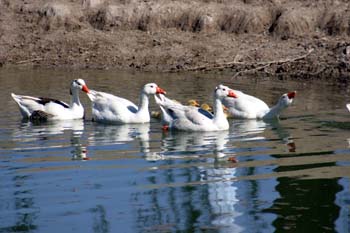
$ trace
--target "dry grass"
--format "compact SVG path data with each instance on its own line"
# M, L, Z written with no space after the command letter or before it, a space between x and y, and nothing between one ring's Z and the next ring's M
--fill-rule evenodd
M282 10L279 16L274 23L275 27L270 27L269 32L282 38L286 39L292 36L296 36L308 34L315 32L317 28L316 27L319 10L312 8L312 9L300 7L296 9L288 9Z
M234 6L229 7L231 8L225 8L220 15L218 22L220 29L225 32L234 33L263 33L268 28L271 23L272 19L270 9L266 7L241 6L240 7Z
M94 27L104 30L108 30L114 27L126 30L132 29L146 31L155 31L170 28L176 28L180 30L193 32L210 31L221 31L229 33L270 33L275 36L283 38L287 38L291 36L297 36L322 31L330 35L349 34L350 12L348 8L344 9L344 4L315 3L307 5L300 1L298 8L289 8L287 3L283 3L283 1L265 1L265 4L258 4L254 1L208 1L203 0L201 1L162 1L138 2L118 3L105 4L92 14L89 21Z
M320 13L317 26L323 31L329 35L338 35L343 34L350 35L350 7L347 3L346 5L342 5L330 7L325 6L324 8Z
M38 23L45 31L54 30L60 27L65 27L68 31L91 27L101 30L128 30L157 31L172 28L184 31L195 32L213 32L218 31L240 34L244 33L267 34L286 39L293 36L298 36L313 33L324 33L328 35L350 35L350 7L345 0L334 1L330 0L316 1L293 1L294 7L290 7L291 2L286 0L260 0L256 1L246 0L200 0L194 1L186 0L172 1L168 0L160 1L118 0L79 0L48 2L41 0L32 2L33 7L41 7L27 12L31 14L37 14ZM9 1L3 0L2 5L12 5Z

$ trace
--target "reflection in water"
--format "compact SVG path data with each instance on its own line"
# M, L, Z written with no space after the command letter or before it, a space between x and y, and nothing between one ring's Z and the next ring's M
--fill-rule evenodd
M282 140L283 144L286 145L287 152L296 152L296 146L294 141L287 130L281 125L278 119L266 121L260 120L236 120L231 123L231 132L232 130L231 136L237 137L239 141L253 141L266 140L266 137L261 134L268 128L272 129L272 132L277 136L278 140Z
M163 163L152 167L160 171L152 170L149 180L152 184L157 185L167 184L172 185L182 183L181 188L171 187L169 192L156 190L150 191L150 200L157 209L170 209L174 211L174 219L168 222L167 229L175 226L176 230L190 229L182 221L191 222L198 225L203 224L203 228L215 229L216 232L235 232L252 231L259 228L263 233L272 231L271 223L274 218L268 214L261 216L261 211L269 206L261 202L271 203L279 196L272 192L277 184L276 179L262 180L235 181L237 177L266 173L267 168L258 166L238 168L231 158L235 156L237 151L242 149L235 146L248 142L263 142L269 140L264 136L264 132L268 127L273 129L279 139L284 145L291 141L289 133L277 122L249 121L242 121L232 122L233 126L230 131L216 132L168 132L163 134L162 145L160 152L161 156L153 157L154 161L163 161ZM158 221L153 222L145 221L145 212L138 210L141 228L155 226L159 224L164 224L162 213L147 213L148 219L157 216ZM176 206L185 206L182 201L177 199L181 197L188 196L193 197L186 201L186 206L188 213L181 213ZM256 159L250 156L239 157L239 161L248 161ZM199 180L203 185L191 187L186 185ZM169 205L163 202L165 197L169 201ZM184 219L177 219L178 215L182 215ZM170 169L162 170L166 167L178 169ZM274 167L269 167L271 173ZM204 219L210 222L208 226ZM205 219L209 215L211 219Z
M335 202L336 198L336 194L342 190L342 188L338 183L338 179L327 179L322 181L313 179L309 180L300 180L286 177L284 178L278 178L278 184L275 189L280 193L280 198L276 199L271 207L265 210L266 212L275 213L278 217L273 223L277 230L276 232L296 232L299 228L306 232L336 232L335 223L336 220L339 216L340 207ZM279 167L275 170L278 172L289 170L290 168ZM333 164L322 164L326 166L330 166ZM298 169L305 169L305 166L302 166Z
M157 157L157 152L152 152L150 144L150 126L149 122L144 124L126 124L122 125L102 124L92 124L93 130L89 132L88 137L89 147L94 148L94 159L101 160L113 160L118 159L127 162L126 158L127 159L139 159L143 157L147 160L149 156L150 158ZM134 163L131 165L134 166Z
M71 139L70 141L73 148L71 151L72 155L72 160L88 160L90 159L87 154L87 148L81 143L81 139L83 132L84 126L82 120L80 125L77 121L71 129L72 130L71 135Z
M282 177L277 179L277 183L275 190L279 193L279 197L275 199L272 205L263 211L267 213L274 213L277 217L272 223L276 230L275 232L294 232L302 230L304 232L336 232L335 222L339 215L340 208L336 203L336 196L343 188L338 184L339 178L326 179L322 180L318 179L303 179L303 177L293 178L295 177ZM311 169L325 167L332 167L336 165L335 163L319 163L321 164L300 165L278 166L273 171L278 173L291 171ZM289 149L289 152L296 152L296 147L290 136L281 126L275 129ZM280 159L285 156L282 154L271 155L275 159Z
M260 179L249 179L245 181L235 182L236 194L238 201L235 207L240 213L235 219L237 223L242 229L242 231L249 232L260 232L273 232L275 230L271 224L275 217L268 214L261 215L261 211L268 207L274 200L278 198L278 194L274 191L278 182L274 178L270 179ZM232 122L232 133L230 134L236 145L242 152L244 147L246 147L246 143L252 143L252 146L247 147L247 152L254 151L254 155L240 156L239 159L240 162L258 162L258 160L273 160L272 156L268 154L263 154L261 155L259 151L264 151L269 148L259 148L259 144L263 145L270 141L279 142L287 147L287 151L291 152L289 144L294 144L291 136L287 130L281 125L279 121L268 121L268 122L252 120L247 120L243 121L236 121ZM260 174L273 173L274 166L260 166L257 165L244 167L236 171L236 176L241 177L252 176ZM264 132L271 130L272 134ZM239 232L238 230L231 232ZM277 140L275 139L277 135Z
M149 136L150 124L147 123L143 124L126 124L122 125L102 124L94 124L94 129L89 136L89 141L91 145L102 145L121 144L132 141L136 138L140 138L143 141L149 141Z
M90 160L90 159L87 154L88 151L87 150L86 146L83 146L80 141L80 139L81 135L75 135L73 134L71 139L71 143L73 147L72 151L71 149L72 156L72 160Z
M161 171L154 170L152 175L148 180L153 184L160 184L163 182L169 184L184 183L184 184L199 180L206 185L192 187L172 188L168 191L161 191L156 189L149 192L149 198L151 202L151 206L159 206L154 210L171 209L172 214L168 218L167 225L163 226L168 230L174 228L177 230L189 230L195 225L202 224L204 228L215 229L221 232L239 232L241 228L235 222L235 218L241 214L235 209L236 197L236 188L232 180L235 176L236 167L226 166L232 163L227 160L234 153L228 153L226 148L229 138L229 131L222 131L220 132L167 132L163 134L161 153L159 160L168 165L175 166L190 164L197 161L198 166L185 167L179 171L181 169ZM150 213L138 210L139 215L137 221L141 224L140 229L156 229L164 225L164 217L161 212L155 212L149 217ZM168 203L163 203L164 199L168 199ZM213 216L213 218L208 219L209 216ZM150 223L149 219L154 219ZM165 165L159 165L160 168ZM208 226L208 220L211 224ZM160 177L164 176L164 180ZM147 218L143 214L147 214Z
M106 212L105 207L101 205L97 205L96 207L91 209L90 211L94 214L93 225L93 232L96 233L108 233L109 231L109 224L106 218Z
M14 187L6 187L7 190L11 190L13 193L13 199L14 203L12 205L12 200L7 200L8 207L6 209L12 208L16 211L16 215L11 219L12 214L5 216L0 216L0 217L4 217L1 222L0 232L32 232L38 228L35 222L39 214L39 208L35 204L35 198L31 190L28 186L27 182L32 178L26 175L15 175L12 180ZM2 194L4 194L4 190L2 190ZM1 208L3 211L5 209ZM1 181L4 182L4 180Z
M266 128L267 127L267 123L265 121L252 119L248 120L236 120L232 121L230 127L231 135L234 136L239 137L243 137L241 138L247 137L251 140L265 139L261 136L257 137L258 136L254 136L254 135L258 135L263 132ZM253 134L254 137L252 137Z
M54 121L35 124L29 121L23 121L18 129L14 130L13 134L15 139L21 143L26 142L29 148L23 148L23 144L18 149L25 150L32 150L64 147L66 145L50 145L52 140L56 139L60 139L61 135L68 133L70 133L70 145L72 148L71 152L72 156L72 160L88 160L87 152L87 148L81 142L81 137L84 131L84 120L64 120L60 121ZM31 146L31 144L34 144L39 141L40 146Z
M228 157L226 149L229 137L228 132L217 132L217 134L212 136L216 138L214 145L214 161L209 157L207 162L216 162L216 166L212 168L206 167L199 168L199 170L202 175L200 179L209 183L207 184L208 190L208 201L210 205L211 214L213 217L211 221L211 224L216 227L218 232L242 232L243 228L237 222L236 218L242 214L236 207L238 201L236 184L232 181L236 176L236 168L226 164L227 165L220 166L219 162ZM225 159L230 163L235 160L231 159ZM234 153L230 153L229 156L234 158Z
M50 140L54 140L59 135L69 132L71 133L71 146L73 147L72 154L73 158L81 157L85 147L84 148L80 142L80 137L84 129L84 122L81 120L69 120L65 121L61 121L49 122L36 125L28 121L22 121L17 129L16 127L12 133L13 141L15 144L13 148L14 150L29 151L45 150L49 148L55 148L64 147L64 145L49 145L51 144ZM37 230L37 227L35 221L40 213L40 207L36 207L36 202L34 193L31 188L30 184L32 181L32 177L28 175L20 175L18 172L13 177L14 186L13 190L14 204L13 208L16 210L16 221L14 225L6 227L0 228L0 232L31 232ZM24 143L26 147L23 146Z
M84 129L84 121L82 120L71 120L53 121L45 122L37 124L29 121L23 120L19 129L14 131L14 137L19 137L21 136L28 137L44 135L55 135L62 134L67 130L71 130L77 133L82 133Z
M345 232L349 231L350 227L350 195L349 197L350 190L350 186L347 178L342 178L338 180L339 185L344 189L342 191L337 193L335 202L341 209L339 214L339 218L337 219L335 223L337 232Z
M256 228L261 232L271 232L272 230L269 225L270 219L266 216L262 216L259 214L262 202L272 201L276 196L271 193L267 194L267 190L273 190L275 184L274 180L267 181L261 180L249 180L235 183L237 203L235 206L236 210L241 213L235 217L234 220L239 227L237 231L233 228L231 232L256 232ZM267 139L264 133L267 127L271 127L270 124L260 120L240 120L231 122L231 136L235 143L236 147L242 151L246 143L251 143L255 146L250 146L246 149L248 153L252 150L260 151L259 144ZM266 168L255 166L251 166L247 167L244 167L236 171L236 177L247 176L257 174L264 172L266 172ZM256 159L251 155L238 157L240 162L252 161ZM253 153L257 154L258 152Z

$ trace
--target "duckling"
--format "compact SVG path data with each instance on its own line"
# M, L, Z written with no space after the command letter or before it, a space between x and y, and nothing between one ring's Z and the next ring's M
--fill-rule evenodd
M213 114L213 110L211 106L209 104L205 103L203 103L200 108ZM223 107L224 113L227 119L228 115L229 116L228 112L228 108L224 106Z
M201 104L200 108L207 111L211 113L213 113L213 109L212 108L209 104L205 103Z
M200 105L197 100L191 99L187 101L188 105L191 106L199 107Z
M229 118L229 109L227 107L223 105L224 115L225 113L226 118Z
M151 116L152 118L161 119L161 112L159 111L151 111Z

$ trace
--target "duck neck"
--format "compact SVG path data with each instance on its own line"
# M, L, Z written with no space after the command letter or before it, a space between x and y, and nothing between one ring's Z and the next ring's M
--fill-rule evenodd
M70 106L71 108L76 107L80 107L82 106L79 98L79 90L77 89L71 89L71 101Z
M285 108L284 106L279 103L277 103L277 104L270 108L270 109L264 117L265 118L269 118L278 117L280 114Z
M216 122L222 121L222 119L223 119L227 120L226 119L223 109L222 105L222 101L219 99L215 98L214 109L214 119L212 119Z
M144 111L148 112L149 100L148 95L144 93L141 93L139 101L138 112L146 112Z

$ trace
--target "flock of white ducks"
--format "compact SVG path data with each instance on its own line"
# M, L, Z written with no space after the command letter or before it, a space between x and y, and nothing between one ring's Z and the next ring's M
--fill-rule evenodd
M83 79L77 79L72 81L70 89L71 96L71 100L70 104L50 98L35 97L11 94L18 105L23 118L35 119L54 120L81 119L84 118L84 109L79 98L79 92L80 90L86 93L92 103L92 120L97 122L106 123L122 124L135 123L145 123L150 122L149 103L149 97L154 96L156 102L159 106L161 111L161 116L164 129L170 129L186 131L214 131L227 130L229 127L227 117L246 119L263 119L278 118L282 111L292 104L293 100L296 95L296 91L283 94L275 105L270 108L265 102L253 96L248 95L240 91L232 89L224 85L218 85L213 92L213 109L207 104L200 105L194 100L190 100L188 105L184 105L165 96L166 92L155 83L148 83L142 88L138 105L124 98L107 93L89 89ZM347 106L350 112L350 103ZM152 115L157 115L153 111Z

